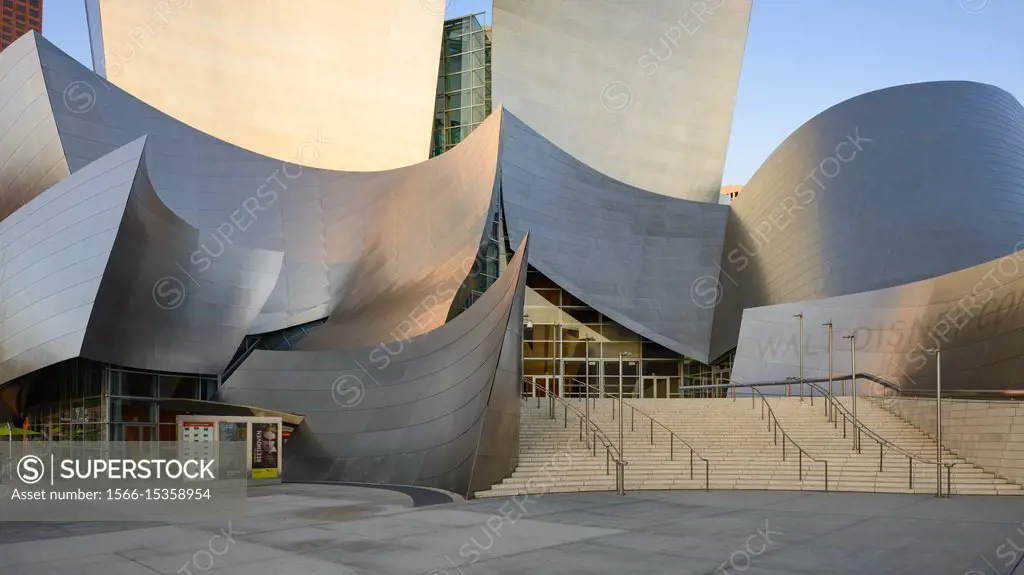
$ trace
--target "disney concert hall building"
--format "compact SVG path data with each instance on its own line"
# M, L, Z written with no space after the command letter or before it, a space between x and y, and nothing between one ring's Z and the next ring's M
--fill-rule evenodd
M897 384L908 395L935 385L933 348L943 349L944 388L1006 390L1020 387L1024 350L1024 106L998 87L966 82L939 82L890 87L839 103L807 121L778 146L731 206L717 204L752 1L495 0L491 29L472 16L447 22L430 1L409 10L408 0L299 1L306 17L283 29L271 1L233 10L230 3L87 1L94 70L85 68L33 31L0 52L0 421L21 420L54 439L174 440L176 416L193 413L279 415L292 427L284 477L414 484L472 493L506 478L516 466L520 397L537 393L576 394L585 382L606 393L685 398L691 385L719 381L776 381L795 376L804 349L806 378L825 375L826 322L833 322L836 350L856 331L857 371ZM850 374L850 354L836 354L834 372Z

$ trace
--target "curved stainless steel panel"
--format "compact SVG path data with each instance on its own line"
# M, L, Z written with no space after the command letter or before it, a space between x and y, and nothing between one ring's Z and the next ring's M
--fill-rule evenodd
M199 239L199 231L181 220L162 203L152 188L143 165L137 173L94 305L82 347L81 356L103 362L152 370L207 374L220 373L228 363L276 284L281 270L284 253L228 245L200 279L188 285L166 275L166 261L185 262Z
M744 188L742 199L733 204L722 259L721 302L717 305L711 355L716 357L735 346L742 311L747 308L858 293L934 277L1009 254L1024 229L1024 108L1009 93L992 86L967 82L934 82L894 87L862 95L832 107L807 122L782 143Z
M752 0L646 0L638 3L615 0L561 0L543 3L524 0L495 0L493 10L493 98L558 146L592 168L628 184L673 197L714 203L718 201L751 8Z
M6 48L0 61L0 221L35 197L67 177L70 172L58 134L39 59L36 55L38 34L33 32L23 36Z
M805 378L828 377L828 329L819 325L830 320L834 323L834 373L850 374L851 368L850 341L841 338L855 331L857 372L877 375L899 384L901 390L934 390L936 382L936 360L930 349L942 349L942 384L944 389L999 389L1020 388L1024 362L1024 240L1010 254L993 261L931 279L885 289L837 297L748 309L744 313L732 378L745 382L778 380L799 375L798 323L792 314L803 313L805 324ZM881 393L881 386L864 381L859 385L862 393Z
M249 252L236 246L212 268L205 284L190 299L174 285L161 284L159 266L165 257L186 257L199 234L163 206L151 188L145 172L145 138L138 139L86 167L28 203L0 223L0 383L63 360L79 356L137 368L204 373L218 373L228 361L275 284L281 263L282 253ZM164 285L165 292L154 291L156 285Z
M219 400L302 414L306 420L290 441L285 464L285 477L308 480L341 480L433 486L465 494L497 482L509 474L517 461L512 443L517 435L520 386L521 340L517 339L524 298L527 245L526 237L505 272L468 310L434 331L389 346L318 351L255 351L221 388Z
M88 0L88 12L96 67L104 77L133 95L189 125L243 147L281 160L335 170L384 170L418 163L428 158L444 12L407 0L266 0L240 3L197 0ZM334 139L333 145L316 156L295 160L296 151L315 132Z
M633 331L689 357L707 362L714 301L702 305L688 296L691 286L702 278L713 281L719 276L718 264L724 239L728 206L682 200L648 192L616 181L584 165L532 130L510 112L505 112L501 158L501 188L509 239L515 243L529 231L532 245L530 264L578 298Z
M442 156L414 166L382 172L333 172L274 160L220 141L173 119L102 80L40 37L35 58L40 60L60 139L72 172L142 134L147 134L147 171L157 196L175 214L201 231L198 240L188 245L188 253L159 261L164 269L156 277L170 277L184 291L212 280L207 276L229 247L285 252L280 278L263 309L249 327L249 333L269 332L333 315L336 323L359 322L379 293L415 292L419 285L432 282L438 270L460 268L462 262L474 257L485 228L496 182L500 113L480 126L462 145ZM421 333L441 324L452 298L439 296L430 317L405 336ZM297 162L335 145L313 133L293 152ZM78 86L91 98L65 102L63 92L69 86Z
M108 263L143 156L144 137L123 147L87 166L33 199L0 222L0 384L30 372L79 355L103 276L108 267Z

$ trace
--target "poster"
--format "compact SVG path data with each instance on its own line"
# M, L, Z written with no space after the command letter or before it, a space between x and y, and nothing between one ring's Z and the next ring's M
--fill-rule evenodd
M226 479L246 479L246 453L245 448L241 446L237 449L229 449L219 452L218 462L220 471L218 477ZM243 422L236 422L222 421L218 423L219 441L222 446L226 444L241 445L237 442L246 442L247 425Z
M252 425L253 432L252 453L252 478L270 478L278 476L279 437L278 425L274 423L254 423Z

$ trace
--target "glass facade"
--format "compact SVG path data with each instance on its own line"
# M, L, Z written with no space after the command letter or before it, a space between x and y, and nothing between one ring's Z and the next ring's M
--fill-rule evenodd
M578 396L585 393L587 384L593 393L618 396L620 386L627 397L657 398L709 396L706 390L687 390L689 386L716 383L729 373L724 367L710 367L685 357L637 334L587 305L531 267L528 271L524 322L523 349L524 396L553 393L565 396ZM724 396L724 392L715 391L710 396Z
M20 415L28 418L30 429L43 433L48 439L56 441L176 441L175 417L186 413L160 404L172 399L211 400L217 388L217 377L188 374L159 373L128 369L79 358L65 361L10 383L24 389L25 403Z
M442 51L440 58L431 151L431 158L441 154L463 141L491 112L491 52L490 29L482 26L480 22L481 13L446 21L444 25Z

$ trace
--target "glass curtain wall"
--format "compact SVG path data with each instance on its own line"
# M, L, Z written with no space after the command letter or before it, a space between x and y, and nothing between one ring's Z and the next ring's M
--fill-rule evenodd
M620 385L626 397L657 398L706 396L708 391L686 390L690 386L713 382L710 368L640 336L590 307L534 269L528 269L523 350L524 396L555 394L574 397L586 394L587 385L591 393L618 397Z
M480 17L484 14L477 14L445 21L435 105L435 117L430 157L442 154L464 140L491 112L491 53L490 30L481 26Z
M176 441L175 423L176 416L184 413L161 406L161 400L174 399L210 400L216 391L218 378L211 376L149 372L122 368L84 359L72 359L55 365L31 375L29 379L10 383L26 386L26 404L20 417L28 417L29 429L42 433L49 439L55 441Z

